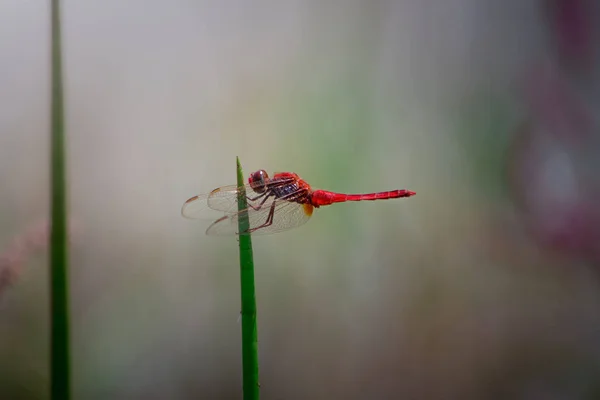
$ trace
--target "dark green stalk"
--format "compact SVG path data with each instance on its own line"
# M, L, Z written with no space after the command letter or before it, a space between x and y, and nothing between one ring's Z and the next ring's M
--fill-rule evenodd
M68 304L68 268L66 178L64 124L64 116L61 51L61 36L59 0L51 0L51 152L51 223L50 246L50 264L51 330L51 400L70 400L70 395L69 313Z
M252 249L251 234L239 234L240 262L241 288L241 307L242 341L243 381L243 398L246 400L252 400L259 399L259 378L257 332L257 325L255 291L253 254ZM244 189L244 178L239 158L237 158L237 185L241 188L238 200L238 210L241 211L247 209L246 193ZM238 220L239 232L246 232L249 228L249 222L247 213L242 213Z

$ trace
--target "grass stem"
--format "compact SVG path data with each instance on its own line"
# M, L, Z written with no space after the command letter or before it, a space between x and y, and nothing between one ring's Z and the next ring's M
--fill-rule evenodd
M51 0L51 167L51 219L50 250L51 356L51 400L70 400L70 371L68 281L67 212L66 185L66 169L62 67L60 13L60 7L59 0Z
M257 327L257 315L255 293L254 268L251 234L239 234L240 262L241 296L242 351L243 383L243 396L244 400L254 400L259 399L259 379L258 356ZM237 184L240 189L238 201L238 210L241 211L247 208L246 194L244 189L244 178L242 168L238 157L237 159ZM246 232L249 228L249 222L247 213L242 213L238 220L239 228L239 232Z

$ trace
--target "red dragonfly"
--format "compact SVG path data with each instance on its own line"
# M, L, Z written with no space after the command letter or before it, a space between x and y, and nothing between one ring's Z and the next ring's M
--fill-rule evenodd
M344 194L321 190L313 190L309 184L294 173L286 172L276 173L271 179L265 170L260 170L251 174L245 187L248 208L239 212L237 203L239 188L235 185L220 187L207 194L198 195L189 199L183 204L181 212L184 217L192 219L203 218L205 211L210 209L223 212L226 214L210 225L206 231L206 235L231 235L238 234L238 217L243 213L247 213L250 225L249 229L240 234L268 234L288 230L306 223L313 213L314 208L347 201L381 200L414 196L415 192L407 190L397 190L365 194Z

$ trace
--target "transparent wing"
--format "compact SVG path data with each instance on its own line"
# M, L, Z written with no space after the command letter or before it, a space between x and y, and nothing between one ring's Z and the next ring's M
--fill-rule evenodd
M227 214L238 213L238 207L237 202L239 190L238 185L230 185L215 189L210 193L194 196L187 200L182 206L181 213L183 217L191 219L214 219L214 214L211 210L221 211ZM264 196L254 191L250 185L246 183L245 188L248 206L258 207L264 199ZM267 186L274 187L285 185L290 183L293 179L280 179L272 180ZM275 200L271 197L264 205L270 204Z
M194 196L187 200L183 205L181 211L182 216L190 219L207 218L214 218L214 215L211 216L209 210L215 210L225 212L237 212L237 205L238 187L235 185L230 185L215 189L210 193ZM248 184L245 190L253 192Z
M191 219L209 218L214 219L214 210L226 213L237 213L238 209L237 202L239 190L237 185L231 185L218 188L209 193L195 196L187 200L183 205L181 211L182 216ZM250 185L246 183L245 188L247 199L249 205L260 204L262 197L252 189ZM259 199L251 200L257 197Z
M239 234L238 221L241 213L247 212L252 235L259 235L270 234L287 230L297 227L307 222L312 214L314 208L309 204L302 204L279 199L269 200L258 210L250 207L244 211L228 214L217 220L207 229L206 234L213 236L234 235ZM272 220L270 215L272 212Z

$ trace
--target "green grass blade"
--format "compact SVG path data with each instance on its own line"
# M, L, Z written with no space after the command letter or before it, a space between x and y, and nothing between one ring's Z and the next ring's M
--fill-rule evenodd
M257 332L257 324L255 290L253 253L251 238L250 234L239 235L240 261L241 289L241 312L242 334L242 355L243 377L243 398L246 400L252 400L259 399L259 378ZM247 208L246 194L244 188L244 178L242 168L238 157L237 159L237 184L241 189L238 200L238 210L242 211ZM242 214L238 220L239 227L239 232L246 232L249 228L248 214Z
M59 0L51 0L51 152L51 215L50 260L51 332L51 400L70 400L70 372L68 286L68 262L66 180L63 91L62 74L60 12Z

